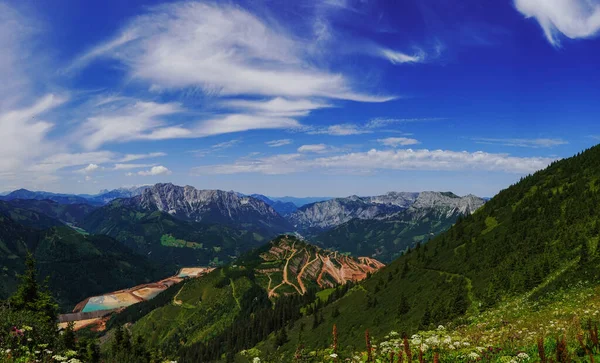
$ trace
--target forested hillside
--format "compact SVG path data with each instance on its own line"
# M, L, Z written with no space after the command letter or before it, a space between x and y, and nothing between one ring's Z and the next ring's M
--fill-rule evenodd
M18 208L10 210L6 209L0 215L0 299L5 298L15 291L17 283L17 276L24 270L27 251L31 252L38 262L40 280L48 276L49 287L63 311L68 311L79 301L88 296L122 288L164 277L175 272L167 266L159 266L151 263L143 256L137 255L117 241L107 236L85 235L43 215L32 211L24 212ZM28 226L35 224L48 229L35 229Z
M596 253L599 238L600 194L600 147L597 146L568 159L555 162L546 169L529 176L498 194L474 214L461 219L448 231L426 244L420 244L334 303L322 309L320 313L326 320L308 329L314 317L306 316L296 322L287 334L291 339L277 351L288 362L300 343L311 348L322 348L330 344L331 325L336 324L339 332L339 346L349 350L364 345L365 328L375 336L383 336L392 330L409 333L454 320L466 314L473 315L514 297L521 297L530 302L560 289L582 283L596 284L600 275L600 268ZM265 351L275 352L274 342L259 346Z
M152 212L139 210L123 205L121 200L117 200L88 214L83 223L83 228L90 233L108 235L118 240L133 250L157 262L180 266L218 264L229 261L243 253L268 242L262 235L246 230L224 225L185 221L159 211Z

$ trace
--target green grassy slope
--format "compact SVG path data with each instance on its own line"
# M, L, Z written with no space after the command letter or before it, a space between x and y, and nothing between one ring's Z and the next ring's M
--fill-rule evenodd
M538 172L501 192L474 214L458 221L451 229L424 245L420 245L375 274L342 298L322 310L324 321L313 329L309 326L312 318L308 316L297 322L288 333L290 340L277 351L289 360L298 345L300 336L307 347L319 348L330 344L331 327L335 322L344 334L340 334L340 345L349 349L364 345L364 331L368 328L375 335L382 336L393 330L410 333L438 324L454 320L465 314L475 315L503 301L519 297L532 301L582 281L599 281L600 267L596 252L599 237L600 197L600 147L595 147L571 158L555 162L545 170ZM274 350L271 340L261 346L267 351ZM404 299L408 308L401 308ZM304 324L305 330L300 335L300 328Z

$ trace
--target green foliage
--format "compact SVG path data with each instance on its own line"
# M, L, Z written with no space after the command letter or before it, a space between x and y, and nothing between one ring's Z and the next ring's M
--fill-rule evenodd
M54 320L57 314L58 306L51 295L48 291L47 286L39 284L38 280L35 260L31 254L27 252L26 261L26 269L23 275L19 276L21 281L17 290L10 298L8 302L11 307L17 310L24 310L39 313L50 321Z
M82 225L85 230L91 233L109 235L135 251L160 263L175 267L215 264L214 261L230 261L235 257L262 244L263 236L248 230L223 225L191 222L178 219L166 213L142 211L122 205L119 200L95 210L86 217Z
M168 266L158 267L142 256L137 255L117 241L106 236L83 235L63 225L56 226L46 230L38 230L19 223L7 215L0 213L0 298L6 298L16 291L19 273L25 271L26 255L31 252L37 261L39 266L38 283L43 282L48 275L47 286L53 293L63 311L72 309L75 304L88 297L159 279L172 274L175 269ZM29 223L49 218L32 211L28 216Z
M56 322L57 318L56 312L57 306L52 296L38 282L35 261L29 253L27 257L27 268L14 295L5 303L0 302L0 362L5 363L69 361L71 363L81 363L83 357L86 362L97 363L100 356L87 353L94 350L95 345L94 341L77 341L71 325L69 325L63 334L59 336Z

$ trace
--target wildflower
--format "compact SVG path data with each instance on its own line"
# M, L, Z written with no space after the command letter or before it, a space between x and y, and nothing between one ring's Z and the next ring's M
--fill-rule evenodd
M472 352L468 354L468 356L470 359L477 360L479 358L479 354L475 353L476 352Z
M330 354L330 357L335 359L336 358L339 356L335 353L331 353L333 354Z
M437 330L443 331L444 329L445 331L445 327L443 325L439 325L437 328Z
M253 363L260 363L260 361L261 361L259 357L255 357L253 360Z

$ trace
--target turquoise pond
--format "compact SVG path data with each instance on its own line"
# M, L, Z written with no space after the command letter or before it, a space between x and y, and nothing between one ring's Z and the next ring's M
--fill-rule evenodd
M130 305L131 305L131 303L125 302L119 302L101 303L97 303L90 301L85 305L85 306L82 311L83 312L90 312L102 310L108 310L115 309L121 307L126 307Z

